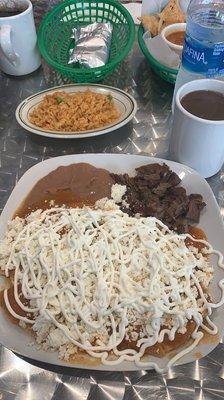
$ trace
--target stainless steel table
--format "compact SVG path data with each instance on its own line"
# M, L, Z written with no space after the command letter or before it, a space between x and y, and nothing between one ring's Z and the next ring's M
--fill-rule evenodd
M153 74L139 51L136 43L133 51L117 71L107 78L105 83L125 89L134 96L138 104L138 111L132 123L116 132L98 138L78 140L66 140L46 139L32 134L19 127L14 116L16 106L23 99L32 94L45 88L66 82L64 79L45 65L33 74L22 78L11 78L0 74L0 208L2 209L16 182L28 168L45 159L56 156L75 153L103 152L140 154L168 158L170 111L173 87ZM224 398L224 346L221 342L216 349L208 356L200 361L171 369L165 375L159 375L152 371L142 371L135 373L106 373L73 369L63 369L35 363L35 365L21 359L5 348L0 348L0 399L33 400L123 400L147 400L151 399L184 400L192 399L203 400L212 400ZM219 202L221 211L224 215L224 170L208 180Z

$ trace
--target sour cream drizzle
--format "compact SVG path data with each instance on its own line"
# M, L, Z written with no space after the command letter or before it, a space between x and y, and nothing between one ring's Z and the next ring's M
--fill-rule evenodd
M45 324L49 322L63 334L67 341L84 350L93 357L99 358L104 365L115 365L125 361L133 361L140 367L153 367L161 372L156 363L145 361L142 357L146 349L158 342L163 342L165 334L173 341L178 330L186 327L188 321L194 319L196 326L192 336L193 342L169 361L169 367L198 344L203 335L199 328L213 334L217 334L217 328L210 319L213 309L224 304L224 280L219 281L221 296L218 304L209 302L202 286L202 282L198 270L203 276L203 287L208 287L213 271L205 257L193 247L187 248L184 240L191 235L179 235L172 232L160 221L155 218L132 218L118 209L109 210L83 208L79 209L52 208L43 212L39 211L31 214L16 233L10 247L6 250L8 237L0 244L0 266L8 277L10 271L14 270L14 297L19 307L27 314L23 318L12 309L8 297L8 291L4 290L4 300L9 312L16 318L32 326L37 332L36 321ZM117 347L125 338L127 327L135 328L133 321L129 321L130 312L145 325L145 334L139 337L137 344L139 351L128 349L119 351ZM206 255L214 254L218 256L218 266L224 269L222 253L214 250L207 241L197 240L204 243ZM20 298L20 291L29 304L25 306ZM165 321L169 321L168 326L164 329ZM116 357L111 357L111 350ZM8 235L12 234L9 227Z

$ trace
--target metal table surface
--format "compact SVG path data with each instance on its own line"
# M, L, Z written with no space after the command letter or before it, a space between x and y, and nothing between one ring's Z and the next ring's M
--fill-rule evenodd
M15 119L15 108L21 100L38 91L65 82L63 78L44 64L39 70L29 76L17 78L0 75L0 208L3 208L16 182L28 168L45 159L56 156L75 153L105 152L110 153L128 153L154 156L168 158L170 112L173 87L153 74L139 51L136 43L133 51L117 71L107 78L105 83L125 89L135 97L138 105L138 110L133 122L116 132L98 138L78 140L66 140L46 139L27 132L18 125ZM165 374L159 375L153 371L141 371L134 373L98 372L74 369L65 369L24 361L5 348L0 347L0 399L35 400L88 400L92 399L101 400L144 400L149 399L186 400L190 399L205 400L212 400L224 398L224 346L221 342L210 355L196 362L179 367L173 367ZM224 170L208 180L219 203L222 214L224 214Z

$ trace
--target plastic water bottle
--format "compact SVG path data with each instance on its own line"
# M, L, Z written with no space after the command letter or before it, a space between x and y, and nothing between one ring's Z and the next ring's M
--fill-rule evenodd
M182 61L180 69L178 73L174 92L174 96L179 88L184 84L190 81L197 79L210 78L224 80L224 0L191 0L187 12L187 22L185 40L182 57Z

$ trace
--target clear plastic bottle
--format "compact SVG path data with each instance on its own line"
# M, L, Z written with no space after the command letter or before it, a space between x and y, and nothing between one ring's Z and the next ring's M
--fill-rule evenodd
M178 73L174 92L174 96L178 89L184 84L195 79L212 78L224 80L224 0L191 0L187 12L187 23L185 41L182 57L182 61L180 69Z

